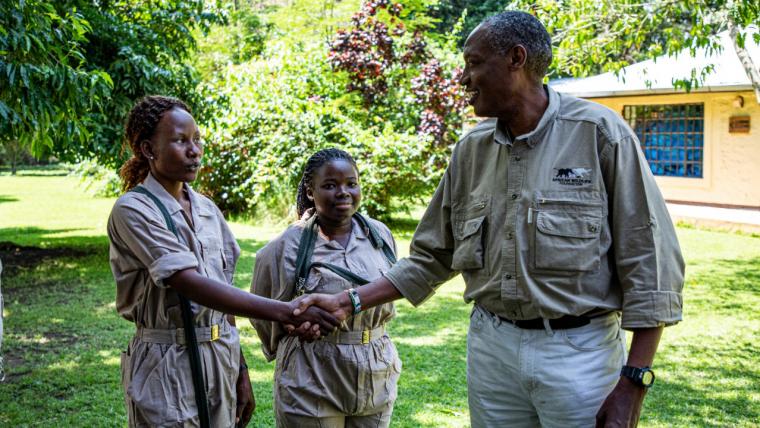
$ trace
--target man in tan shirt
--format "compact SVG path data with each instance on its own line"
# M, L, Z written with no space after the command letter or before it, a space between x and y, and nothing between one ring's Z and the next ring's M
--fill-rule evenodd
M472 32L464 47L465 67L462 78L477 116L490 117L465 134L453 151L451 161L412 239L410 257L400 261L382 278L357 289L356 295L308 296L300 307L315 303L341 316L404 296L415 305L423 303L443 282L462 272L466 285L464 299L475 303L468 335L468 389L472 426L635 426L645 394L653 381L651 366L664 326L680 322L684 266L674 228L635 135L616 113L594 103L557 93L541 84L551 60L551 39L542 24L529 14L512 11L491 17ZM625 340L621 327L633 331L633 340L626 361Z

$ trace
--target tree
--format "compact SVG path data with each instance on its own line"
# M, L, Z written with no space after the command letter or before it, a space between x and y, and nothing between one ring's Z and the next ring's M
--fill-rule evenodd
M92 126L90 138L75 146L61 141L54 152L61 158L76 161L93 158L103 165L113 167L120 165L129 154L124 152L122 145L123 128L128 112L136 100L146 95L157 94L175 96L184 99L193 109L196 120L202 124L210 115L216 101L211 95L199 91L200 78L190 61L196 45L193 29L206 31L211 23L224 22L225 15L221 9L205 7L203 0L132 1L126 0L63 0L54 3L57 10L76 10L86 18L93 30L82 45L84 70L102 70L110 76L114 84L109 98L100 100L98 109L91 112L87 119Z
M39 155L53 150L55 141L65 141L83 144L91 134L92 123L88 111L99 108L99 104L108 94L112 83L107 73L97 69L84 67L85 62L83 45L87 42L86 35L92 30L88 22L76 9L60 12L48 2L31 0L25 1L2 0L0 15L0 105L0 141L11 160L12 175L16 173L17 156L26 148Z
M4 147L11 155L28 146L37 155L52 153L65 160L77 161L93 157L106 166L117 167L128 154L122 148L123 128L127 113L136 100L148 94L172 95L182 98L192 106L197 120L203 122L216 102L215 98L198 90L199 76L188 62L196 47L192 29L206 30L209 24L225 20L222 9L206 9L203 0L130 1L126 0L68 0L54 1L32 0L1 0L0 33L0 75L7 78L0 80L0 130Z
M755 0L685 0L681 1L663 0L640 1L618 0L567 0L559 2L549 0L531 1L520 0L512 3L509 7L532 11L542 21L553 36L556 52L551 71L553 76L586 76L603 71L616 71L634 62L663 55L674 55L686 49L693 53L697 48L720 49L718 33L728 29L737 53L743 63L760 102L760 80L757 65L753 63L744 46L748 26L760 22L760 4ZM675 82L676 86L688 91L700 84L701 78L711 70L695 70L693 77ZM760 43L760 34L755 32L754 39Z

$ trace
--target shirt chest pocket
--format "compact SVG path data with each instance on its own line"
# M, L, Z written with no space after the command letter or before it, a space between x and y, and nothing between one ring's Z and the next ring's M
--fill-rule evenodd
M535 230L533 250L533 260L534 268L544 270L583 272L595 271L599 269L600 261L600 238L603 219L601 209L589 208L563 210L559 209L539 210L535 220Z
M451 268L460 271L478 269L482 269L484 265L485 239L485 229L487 226L487 216L481 215L470 218L459 218L454 221L454 228L453 232L454 240L454 248L452 259Z

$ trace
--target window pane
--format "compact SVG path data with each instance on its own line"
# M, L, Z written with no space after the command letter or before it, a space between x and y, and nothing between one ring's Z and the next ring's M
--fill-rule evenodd
M627 105L622 108L624 117L640 140L644 154L650 165L650 169L656 175L702 178L703 140L703 115L704 107L702 103L692 104L658 105Z

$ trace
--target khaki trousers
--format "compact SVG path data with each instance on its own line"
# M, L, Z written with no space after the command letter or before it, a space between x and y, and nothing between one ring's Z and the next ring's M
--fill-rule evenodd
M616 313L592 319L590 324L578 328L558 330L533 330L521 329L508 322L504 321L475 305L471 317L467 343L467 363L468 399L472 427L594 427L595 416L602 403L618 381L620 370L626 359L624 331L620 328L620 316Z
M381 412L369 415L355 416L314 417L308 416L302 416L278 412L277 417L277 428L385 428L389 427L393 408L392 404Z

